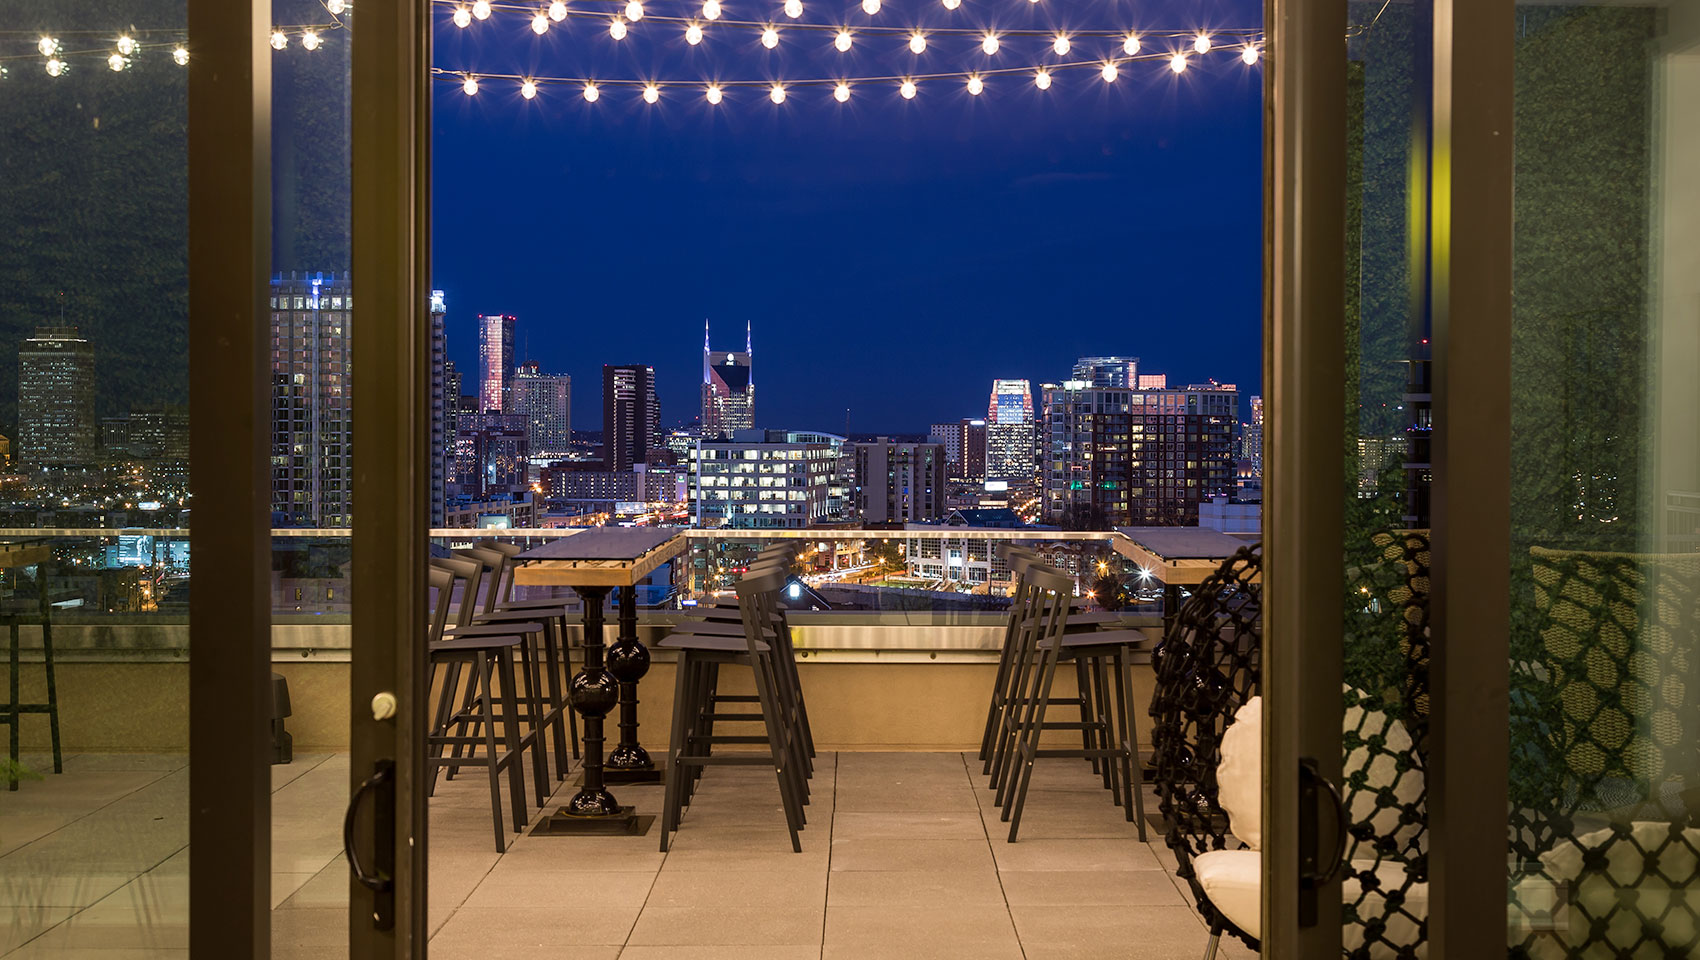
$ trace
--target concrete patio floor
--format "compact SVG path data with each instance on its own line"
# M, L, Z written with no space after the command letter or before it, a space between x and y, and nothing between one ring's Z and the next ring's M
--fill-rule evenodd
M503 855L494 851L486 781L475 773L441 785L430 806L430 957L457 960L560 957L593 960L682 960L898 957L920 960L1027 958L1194 958L1202 955L1207 935L1159 837L1142 842L1081 760L1040 761L1017 844L1009 844L977 762L960 753L827 753L818 758L802 853L791 853L773 775L759 767L710 768L668 854L657 851L657 824L646 836L609 838L514 837ZM0 958L135 960L187 956L187 771L182 757L84 755L67 758L66 771L0 798ZM347 869L341 858L340 822L348 785L347 757L315 754L274 769L273 944L278 960L345 956ZM642 813L659 813L659 786L622 786L614 792ZM550 811L575 791L570 779L553 796ZM1254 956L1238 944L1223 943L1226 958Z

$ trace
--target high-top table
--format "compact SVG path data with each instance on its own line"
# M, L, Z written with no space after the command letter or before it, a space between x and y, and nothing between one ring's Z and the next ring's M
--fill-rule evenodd
M584 772L581 790L533 832L547 834L643 834L644 828L632 806L621 806L605 786L609 783L658 783L662 776L638 741L636 684L649 670L650 654L636 636L635 585L687 547L683 531L677 528L601 527L549 542L519 555L513 581L520 585L571 586L583 603L584 666L571 682L569 701L583 719ZM618 637L603 653L604 599L613 588L619 588ZM620 741L603 764L604 717L618 704Z

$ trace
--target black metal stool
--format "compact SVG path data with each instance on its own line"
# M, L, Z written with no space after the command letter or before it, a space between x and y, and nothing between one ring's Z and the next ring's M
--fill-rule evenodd
M63 773L63 766L53 644L51 630L51 618L45 611L45 595L42 614L8 614L3 617L8 624L9 642L9 699L0 711L0 722L9 725L9 755L14 769L20 760L20 725L22 714L44 714L48 715L54 774ZM43 663L45 672L47 700L41 703L21 703L20 627L27 624L40 625L42 632ZM7 789L15 792L19 787L17 777L9 777Z

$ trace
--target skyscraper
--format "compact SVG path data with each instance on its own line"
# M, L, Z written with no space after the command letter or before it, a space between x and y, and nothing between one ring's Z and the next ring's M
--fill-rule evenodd
M1097 387L1136 387L1138 383L1138 357L1082 357L1077 360L1072 371L1072 380L1085 382Z
M539 363L529 361L516 368L512 389L514 412L526 418L530 435L529 446L532 455L558 456L566 454L571 442L571 377L567 375L553 375L541 373Z
M96 422L94 412L94 363L92 343L79 335L77 327L45 327L22 341L19 350L19 429L17 457L21 462L38 466L83 465L92 461L96 445Z
M1131 523L1132 420L1130 415L1136 391L1125 385L1098 385L1084 378L1042 385L1041 469L1043 514L1052 521L1075 529L1101 529Z
M986 421L986 477L1020 483L1032 482L1035 474L1033 405L1029 381L1022 379L998 379L993 382Z
M479 340L479 412L503 412L509 409L514 371L513 352L515 317L511 315L488 315L480 314L478 318Z
M1184 387L1135 391L1130 415L1132 455L1129 477L1133 525L1196 525L1199 503L1220 496L1233 496L1237 485L1233 431L1238 415L1238 391L1234 386L1212 382Z
M871 443L859 443L855 445L856 507L861 520L871 523L925 522L937 519L944 515L946 496L945 448L941 443L894 443L882 437Z
M1263 470L1264 420L1262 396L1253 396L1249 398L1250 420L1244 427L1241 458L1250 461L1253 473L1256 478L1261 479Z
M629 471L635 463L645 463L651 446L661 447L659 403L656 396L654 370L648 365L603 365L603 457L607 470L615 472Z
M701 415L702 437L711 439L724 435L729 437L737 431L754 428L753 405L752 345L750 326L746 323L746 347L744 352L711 350L708 321L706 319L703 353L702 411Z
M271 295L272 451L272 509L276 526L348 527L351 523L350 319L353 303L346 280L333 274L289 274L273 278Z
M445 324L446 302L443 290L432 290L429 307L431 341L431 432L430 449L431 462L430 525L434 528L443 527L445 520L447 485L446 445L449 435L447 431L450 398L446 394L446 374L450 365L446 358L446 331Z

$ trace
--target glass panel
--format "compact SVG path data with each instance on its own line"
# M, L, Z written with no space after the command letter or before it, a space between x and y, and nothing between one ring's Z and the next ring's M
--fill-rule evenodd
M351 341L356 293L350 278L351 31L355 5L304 0L274 0L273 75L273 277L266 321L270 329L273 562L272 569L274 682L286 698L274 747L272 829L272 939L275 958L347 955L349 871L342 854L341 815L350 794L348 687L351 654L349 574L352 518Z
M1700 159L1700 3L1520 5L1517 11L1512 483L1511 841L1514 859L1508 921L1513 957L1688 956L1700 949L1694 881L1700 846L1700 678L1697 674L1700 556L1695 492L1700 489L1700 383L1693 374L1700 351Z
M8 3L0 43L0 376L0 461L0 643L8 647L0 715L8 739L0 767L0 955L59 957L111 946L149 957L183 954L188 940L188 592L190 581L187 485L187 12L184 2L26 2ZM51 528L95 528L103 537L61 537Z

